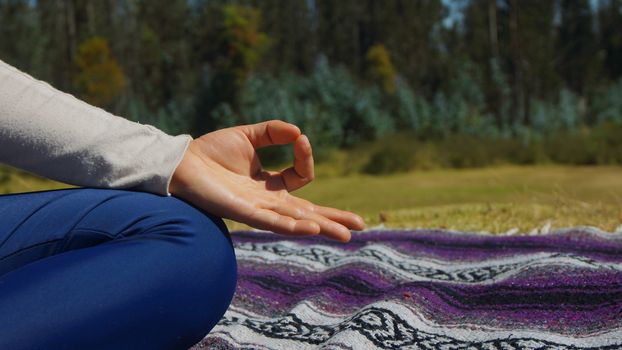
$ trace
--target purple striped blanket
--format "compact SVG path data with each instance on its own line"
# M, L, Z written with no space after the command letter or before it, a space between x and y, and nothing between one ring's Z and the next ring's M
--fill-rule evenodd
M573 228L539 235L499 236L438 230L372 230L353 233L352 241L344 244L319 237L292 238L261 231L232 231L238 264L238 285L231 306L215 328L194 349L550 349L622 349L622 233L606 233L590 228Z

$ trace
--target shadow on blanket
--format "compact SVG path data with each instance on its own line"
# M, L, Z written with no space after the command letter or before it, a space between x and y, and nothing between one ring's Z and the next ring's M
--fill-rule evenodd
M319 237L291 238L267 232L236 231L232 233L237 255L239 280L232 305L216 327L194 349L205 347L212 349L478 349L549 349L622 348L622 233L607 233L588 228L575 228L534 236L500 236L432 230L385 230L354 232L351 242L344 244Z

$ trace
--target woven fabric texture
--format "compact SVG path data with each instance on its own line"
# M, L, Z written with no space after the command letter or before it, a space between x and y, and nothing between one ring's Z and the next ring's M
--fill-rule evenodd
M575 228L538 235L524 236L499 236L434 230L373 230L354 233L351 242L344 244L319 237L291 238L267 232L232 232L238 263L238 285L232 304L217 326L194 349L362 349L620 349L622 344L622 233L607 233L588 228Z

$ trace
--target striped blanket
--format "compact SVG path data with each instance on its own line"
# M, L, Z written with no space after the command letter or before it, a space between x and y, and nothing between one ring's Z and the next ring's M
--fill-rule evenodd
M433 230L372 230L354 233L351 242L344 244L319 237L289 238L267 232L236 231L232 233L238 261L238 285L232 304L219 323L195 348L226 349L563 349L622 349L622 233L607 233L588 228L575 228L543 234L519 236L500 236Z

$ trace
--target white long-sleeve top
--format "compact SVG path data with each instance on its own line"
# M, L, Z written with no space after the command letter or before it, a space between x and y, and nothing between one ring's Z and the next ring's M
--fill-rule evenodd
M150 125L137 123L112 114L84 102L69 94L59 91L43 81L37 80L0 60L0 162L51 179L78 186L137 190L167 196L171 195L168 189L173 173L181 161L193 137L187 134L172 136Z

